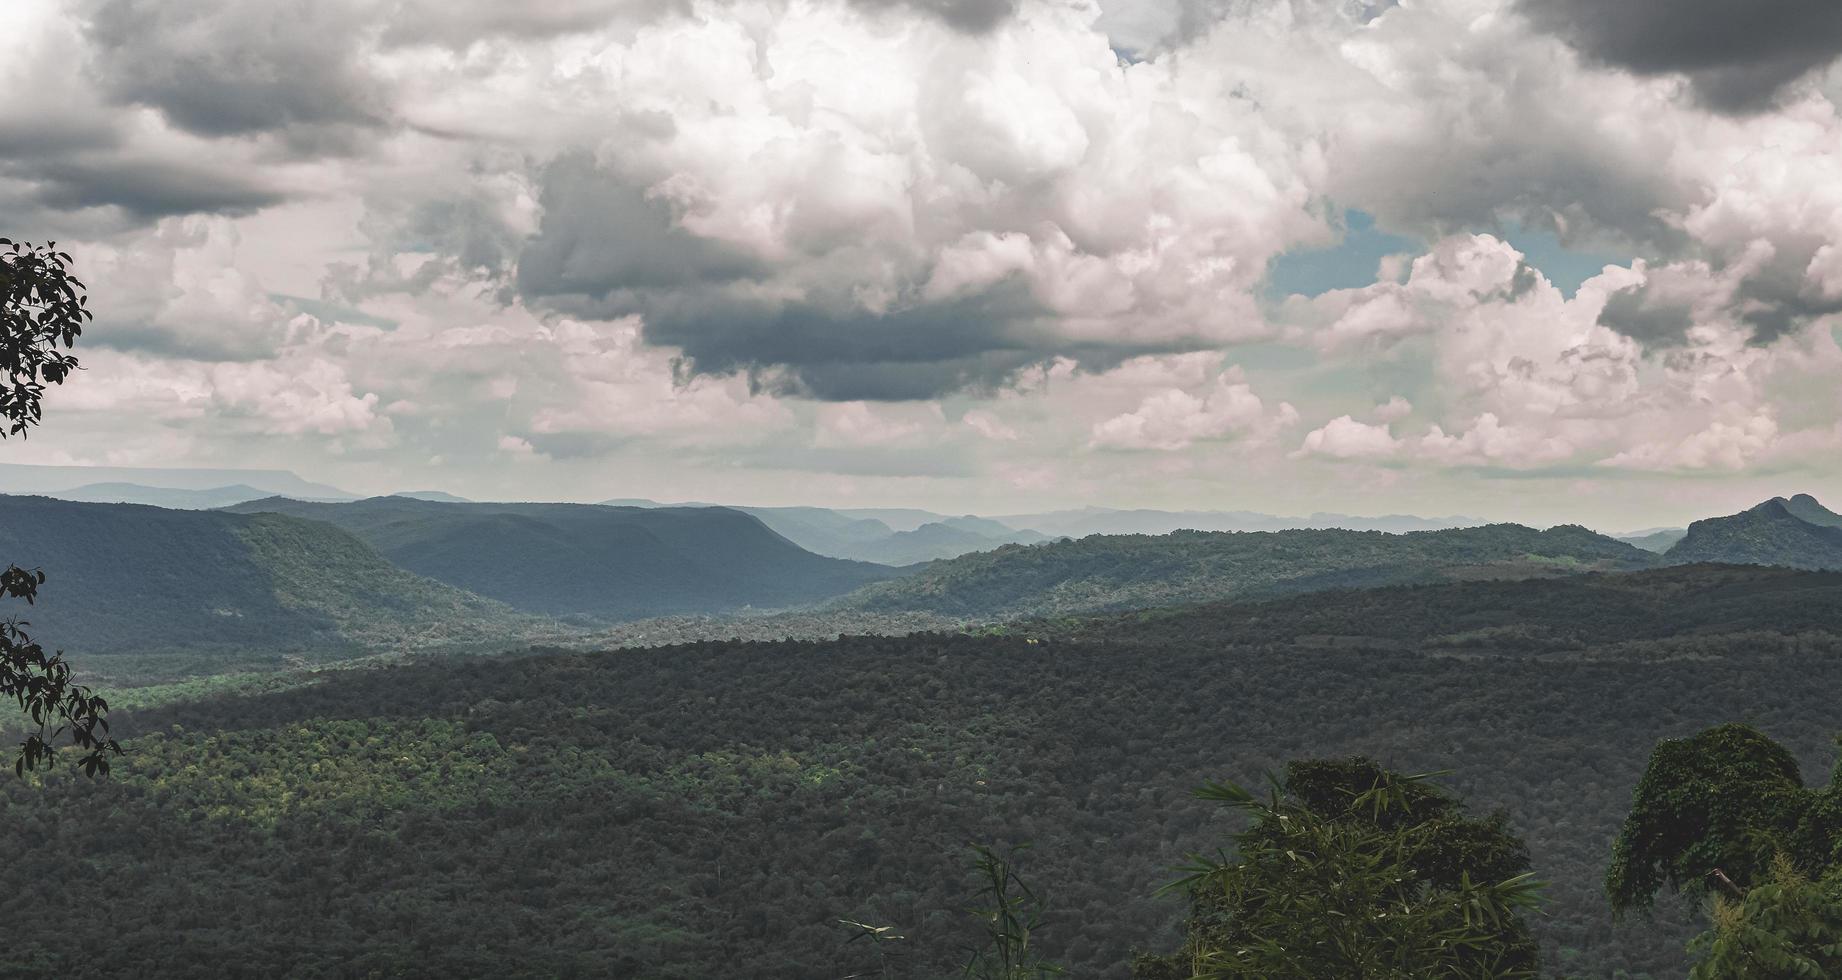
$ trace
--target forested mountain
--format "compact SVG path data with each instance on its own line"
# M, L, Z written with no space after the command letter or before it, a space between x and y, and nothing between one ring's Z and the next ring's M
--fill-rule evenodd
M978 551L991 550L1004 545L1036 543L1047 539L1036 531L1011 531L991 521L967 517L927 523L909 531L896 532L861 553L868 559L891 565L902 565L952 558Z
M1774 498L1739 514L1693 522L1684 538L1666 553L1671 562L1720 562L1775 565L1809 569L1842 569L1842 517L1826 509L1812 497L1801 494L1791 498Z
M1659 564L1659 556L1579 527L1565 526L1539 531L1515 524L1396 534L1334 530L1263 532L1177 532L1167 535L1098 536L1026 546L1012 546L933 564L907 578L870 586L838 601L838 608L880 611L920 611L977 618L1004 618L1155 607L1232 598L1258 598L1331 589L1489 577L1536 577L1593 570L1631 570Z
M1797 494L1787 499L1783 498L1785 509L1799 519L1809 523L1827 527L1842 527L1842 516L1826 508L1810 494Z
M0 554L25 567L42 567L49 577L35 605L16 611L47 645L63 649L107 673L93 655L132 653L232 653L250 657L294 652L347 656L376 651L459 644L474 646L544 630L509 607L396 568L352 535L330 525L282 516L175 510L128 504L90 504L27 496L0 496Z
M400 496L373 498L345 504L315 504L274 497L232 507L240 513L275 512L329 522L352 532L404 569L537 613L607 620L795 606L843 594L861 585L899 574L887 567L820 556L807 552L750 516L727 508L641 508L570 504L434 503Z
M1293 758L1365 755L1406 771L1456 769L1446 783L1480 815L1502 807L1550 896L1533 925L1547 974L1679 978L1698 912L1665 901L1656 918L1612 922L1601 887L1612 842L1655 743L1743 717L1790 748L1808 772L1833 761L1842 641L1824 628L1839 576L1704 567L1560 581L1471 582L1284 601L1113 643L1024 636L855 637L826 643L708 644L604 655L474 659L300 677L293 689L117 710L128 751L105 783L58 775L0 785L0 840L13 874L34 887L0 893L0 914L16 920L110 896L110 941L78 947L56 930L27 930L11 938L6 972L158 975L226 962L255 975L501 975L830 977L875 970L874 952L835 925L838 918L895 926L904 938L893 976L951 976L973 940L967 842L1032 842L1023 871L1049 903L1042 951L1080 977L1120 977L1133 949L1174 950L1185 903L1154 894L1190 852L1212 852L1233 826L1189 791L1212 778L1252 784ZM1381 615L1375 635L1395 641L1477 634L1439 657L1381 645L1329 649L1312 638ZM1561 630L1569 611L1614 639L1537 657L1505 622ZM1801 603L1813 608L1788 636L1781 617ZM1667 635L1667 619L1716 606Z

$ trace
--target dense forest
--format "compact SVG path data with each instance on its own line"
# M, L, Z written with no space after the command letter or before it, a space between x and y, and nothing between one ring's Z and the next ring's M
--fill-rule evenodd
M1510 523L1482 527L1390 534L1376 531L1298 530L1271 532L1177 532L1167 535L1096 536L1031 545L1015 545L934 563L911 576L867 587L836 602L836 607L886 612L911 611L972 618L996 619L1155 607L1232 598L1261 598L1331 589L1431 582L1468 578L1527 578L1599 570L1634 570L1662 564L1658 555L1579 527L1565 526L1539 531Z
M1204 642L1255 648L1282 646L1411 651L1459 655L1474 651L1528 655L1679 655L1705 639L1718 651L1739 635L1784 636L1842 634L1842 573L1810 572L1763 566L1693 565L1622 574L1587 574L1545 580L1491 581L1354 590L1260 602L1221 602L1097 616L1023 621L986 630L1035 637L1159 646Z
M1601 887L1613 839L1656 741L1743 719L1786 744L1809 772L1830 768L1842 674L1821 611L1789 633L1772 624L1786 610L1836 587L1835 576L1714 568L1653 572L1628 591L1689 610L1734 589L1729 607L1674 632L1647 627L1605 582L1473 583L1326 596L1265 607L1288 627L1261 634L1259 607L1243 607L1211 630L1176 630L1131 643L1050 635L853 637L828 642L710 643L626 652L453 659L378 669L280 675L242 685L191 683L119 700L114 720L127 751L104 783L54 773L0 789L0 842L22 887L0 897L11 920L107 898L112 941L78 949L56 930L16 936L8 970L185 973L231 961L256 974L840 976L876 965L837 920L895 925L905 937L897 975L940 976L955 970L976 937L962 914L971 888L969 843L1032 843L1023 870L1050 902L1043 950L1078 976L1120 976L1135 951L1175 949L1185 903L1155 894L1190 852L1217 847L1235 827L1190 791L1210 779L1249 783L1299 757L1365 755L1400 771L1457 770L1445 783L1481 815L1502 809L1549 891L1532 928L1547 969L1579 976L1680 976L1697 915L1665 897L1654 918L1613 923ZM1530 623L1603 622L1616 642L1561 651L1479 641L1455 656L1314 642L1317 632L1395 602L1413 611L1377 635L1463 634L1467 623L1412 623L1532 586L1545 594L1511 617Z

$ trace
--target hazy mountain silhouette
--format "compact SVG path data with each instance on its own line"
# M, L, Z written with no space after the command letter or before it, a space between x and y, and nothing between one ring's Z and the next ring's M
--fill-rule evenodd
M305 480L290 471L280 470L62 466L0 463L0 493L54 495L63 489L100 484L130 484L152 488L176 490L208 490L243 485L263 491L265 495L283 495L302 499L339 500L357 499L355 495L335 487Z

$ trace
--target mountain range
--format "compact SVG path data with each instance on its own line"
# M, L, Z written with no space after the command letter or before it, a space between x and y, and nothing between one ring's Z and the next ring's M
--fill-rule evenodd
M235 513L271 512L333 524L357 536L402 568L532 613L602 622L666 615L788 608L836 596L868 583L901 574L888 566L826 557L802 549L751 515L724 508L646 508L575 504L452 503L391 496L344 503L311 503L276 497L234 505Z
M952 557L1014 543L1031 543L1047 539L1041 533L974 516L951 517L920 510L837 509L814 507L769 507L737 506L729 508L754 516L777 533L809 551L826 556L898 566ZM724 506L698 502L671 506L644 499L622 498L603 502L607 506L624 506L654 509L672 506L707 508Z
M32 494L63 497L79 491L92 492L100 484L106 493L134 494L143 491L165 491L180 490L216 492L247 487L261 492L259 496L282 495L304 499L337 500L357 499L355 495L329 485L312 482L286 470L66 466L0 463L0 494ZM97 502L129 502L162 505L157 501L128 495L116 500Z
M1842 518L1807 495L1773 499L1738 514L1695 522L1664 555L1571 525L1543 531L1509 524L1394 533L1333 529L1049 537L990 519L941 516L898 532L883 519L823 508L749 508L470 503L435 491L338 503L267 497L212 511L0 495L0 560L45 568L51 577L42 600L24 616L54 644L76 653L210 651L331 655L589 638L615 622L797 610L848 633L895 616L931 617L934 622L981 622L1271 598L1328 590L1455 581L1538 578L1706 563L1842 570ZM236 486L168 491L177 503L198 507L210 493L248 489ZM812 542L835 551L881 557L884 564L814 553ZM107 485L90 485L95 498L116 496ZM971 553L928 561L926 557L968 548Z
M313 653L336 656L447 645L486 645L545 630L541 622L498 603L402 570L350 534L326 523L270 514L249 515L133 505L79 503L32 496L0 496L0 557L25 568L41 567L49 576L34 605L13 610L46 645L76 653Z
M950 558L1012 544L1030 544L1060 538L1079 538L1097 534L1166 534L1180 530L1215 531L1271 531L1301 529L1371 530L1400 533L1481 525L1482 521L1459 517L1431 519L1401 515L1367 518L1323 512L1297 519L1244 511L1169 511L1146 509L1125 510L1095 507L995 517L951 516L915 509L733 506L762 520L765 524L802 547L823 555L896 565ZM641 498L620 498L603 502L610 505L656 508L667 506L712 507L725 505L698 502L668 505Z

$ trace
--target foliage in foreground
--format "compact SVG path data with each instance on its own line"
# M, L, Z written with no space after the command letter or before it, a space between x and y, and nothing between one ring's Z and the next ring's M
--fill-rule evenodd
M1746 891L1764 882L1775 862L1782 859L1802 875L1820 876L1837 867L1842 836L1842 801L1835 786L1817 790L1805 787L1796 760L1788 750L1756 730L1743 724L1722 724L1685 739L1666 740L1658 744L1634 792L1632 807L1615 844L1605 886L1614 911L1649 908L1665 884L1699 898L1721 891Z
M1064 971L1043 957L1035 939L1046 925L1044 904L1040 896L1019 875L1016 864L1016 853L1002 854L988 846L977 845L975 866L980 882L980 893L986 904L967 910L983 927L986 942L971 955L964 971L966 977L978 980L1038 980L1061 975Z
M1692 980L1786 980L1842 976L1842 803L1835 781L1823 789L1806 788L1793 753L1750 726L1730 723L1709 728L1689 738L1662 741L1656 748L1634 793L1632 807L1614 847L1605 887L1613 910L1649 910L1665 885L1706 903L1710 928L1689 945L1696 958Z
M1467 817L1462 804L1420 775L1399 775L1360 759L1294 761L1264 799L1233 783L1209 783L1196 796L1243 812L1252 822L1233 837L1234 856L1195 860L1186 877L1170 886L1188 891L1192 906L1183 948L1171 956L1139 958L1133 972L1141 980L1296 978L1344 977L1359 980L1446 978L1453 980L1504 980L1536 976L1537 949L1524 914L1538 907L1540 885L1531 878L1528 850L1499 813L1482 819Z
M61 385L80 365L68 352L91 318L84 284L68 272L71 256L55 250L55 243L42 247L0 238L0 350L0 438L25 435L42 417L41 400L47 384ZM107 701L72 680L71 670L60 654L49 654L21 628L29 624L14 616L0 620L0 699L11 699L31 723L14 766L17 774L51 764L62 736L84 752L78 764L88 776L108 772L110 752L120 753L119 745L108 737ZM33 604L45 573L9 565L0 575L0 596Z
M1817 882L1802 874L1787 857L1776 857L1764 881L1737 900L1722 894L1713 899L1710 930L1693 943L1690 950L1699 956L1690 980L1788 980L1842 976L1842 873L1832 872Z

